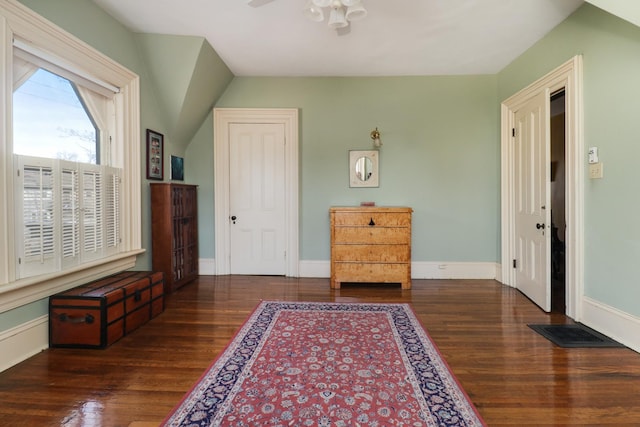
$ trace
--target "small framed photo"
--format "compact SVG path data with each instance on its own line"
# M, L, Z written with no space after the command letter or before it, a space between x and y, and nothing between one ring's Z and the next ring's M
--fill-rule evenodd
M163 150L164 135L147 128L146 132L147 152L146 166L147 170L147 179L162 180L164 179L164 168L163 159L164 157Z
M171 155L171 180L175 180L182 181L184 180L184 159L181 157Z
M366 150L362 151L352 150L349 153L349 161L350 187L379 187L379 151L375 150Z

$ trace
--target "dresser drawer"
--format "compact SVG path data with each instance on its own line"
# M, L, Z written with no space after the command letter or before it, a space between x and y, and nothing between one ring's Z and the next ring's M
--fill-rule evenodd
M409 227L411 223L411 214L404 212L351 212L345 211L347 212L337 212L335 215L335 226L369 226L373 221L373 225L387 227L385 226L398 227Z
M338 245L334 246L333 259L338 262L350 261L381 262L410 262L410 247L407 245L348 245Z
M409 244L410 240L410 234L409 230L405 228L387 227L336 227L334 231L334 243L338 245L343 244Z
M411 289L411 221L412 209L408 207L334 207L330 208L331 234L331 275L330 284L332 288L339 289L342 282L399 283L403 289Z
M349 263L335 262L335 279L336 283L347 282L392 283L403 283L410 282L410 268L408 264L380 263Z

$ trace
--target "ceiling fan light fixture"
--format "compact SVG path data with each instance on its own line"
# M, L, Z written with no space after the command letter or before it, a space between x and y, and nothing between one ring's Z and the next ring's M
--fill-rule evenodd
M315 6L320 7L328 7L332 2L332 0L311 0L311 1Z
M349 27L350 21L361 19L367 15L367 11L364 7L362 0L308 0L303 12L307 18L315 22L320 22L324 20L325 13L325 9L330 9L326 11L329 14L328 25L331 29L342 30ZM338 31L339 36L345 33L342 31Z
M322 22L324 19L324 13L321 7L317 6L313 0L309 0L307 4L303 10L303 14L309 19L315 22Z
M329 19L328 24L329 28L336 29L343 28L349 25L349 23L346 19L345 10L342 6L338 8L332 8Z
M348 21L354 21L362 19L367 16L367 12L363 5L361 1L359 1L354 3L354 5L348 7L345 16Z

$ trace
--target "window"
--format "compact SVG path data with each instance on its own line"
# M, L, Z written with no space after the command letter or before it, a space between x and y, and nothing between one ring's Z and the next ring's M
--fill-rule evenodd
M0 313L41 299L94 278L134 267L137 255L141 254L141 193L139 79L137 75L17 2L0 2L0 51L5 59L0 62L0 214ZM45 110L32 108L24 111L21 96L49 96ZM58 114L72 107L80 114L77 122L72 123L60 120ZM26 133L19 127L26 114L29 131L39 131L27 139L21 139ZM47 130L38 128L50 117L56 115L56 125ZM47 140L46 147L37 146L45 141L41 134L51 137L54 133L58 140ZM44 112L45 118L35 118Z
M120 169L97 164L100 157L99 135L110 135L110 129L97 127L97 122L107 126L109 113L114 102L105 97L23 59L19 50L14 59L13 131L13 146L17 175L16 183L17 209L16 234L24 238L17 238L17 278L24 278L59 271L117 253L120 248L119 212L120 202Z
M82 98L77 86L69 80L15 57L14 68L19 64L31 75L24 81L14 82L13 107L13 153L19 155L62 159L87 163L97 164L99 152L98 137L101 133L96 129L95 120L86 108L86 103ZM106 98L101 102L107 102Z

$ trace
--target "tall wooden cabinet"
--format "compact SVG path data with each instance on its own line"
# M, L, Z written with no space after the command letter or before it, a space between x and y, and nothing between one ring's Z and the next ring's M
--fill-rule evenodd
M411 289L411 221L412 209L408 207L331 207L330 211L331 231L331 287L339 289L342 282L399 283L403 289Z
M197 212L197 186L191 185L168 183L151 183L152 249L152 260L153 271L164 271L164 279L165 293L169 293L198 277L198 235Z

